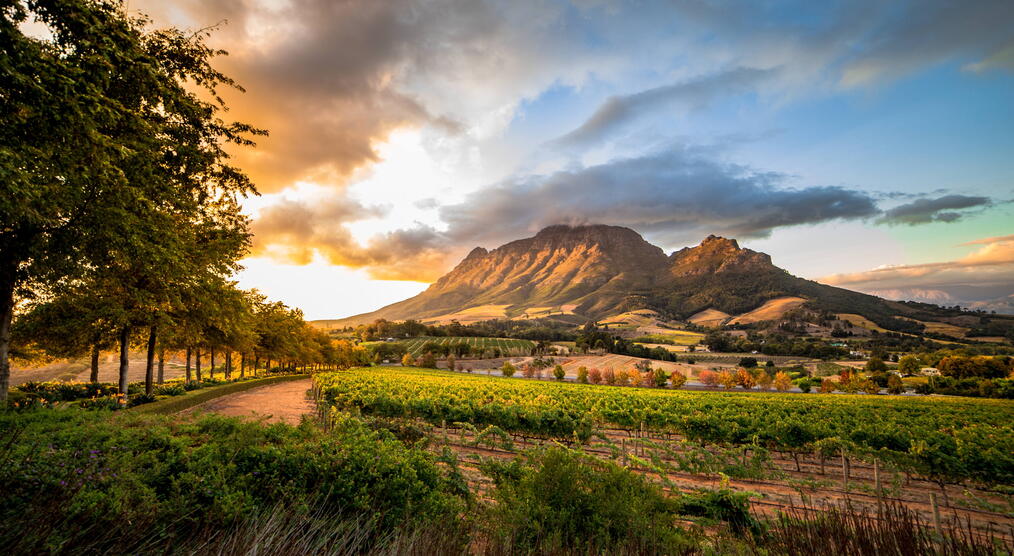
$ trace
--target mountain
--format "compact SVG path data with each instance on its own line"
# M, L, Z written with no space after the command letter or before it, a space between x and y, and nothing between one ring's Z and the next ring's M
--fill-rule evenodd
M328 322L333 325L359 324L382 318L390 320L462 321L554 315L578 323L641 309L650 309L669 319L685 319L703 311L729 315L753 311L776 299L792 298L808 306L832 312L859 314L887 329L917 331L922 326L910 319L934 318L938 310L932 305L896 302L799 278L775 266L768 255L740 247L735 240L709 235L699 246L685 248L668 255L629 228L601 225L580 226L550 226L532 237L513 241L491 251L477 247L454 268L419 295L366 314Z

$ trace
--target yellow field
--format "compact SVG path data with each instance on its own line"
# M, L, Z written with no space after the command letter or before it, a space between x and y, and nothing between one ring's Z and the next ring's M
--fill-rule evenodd
M707 309L690 317L688 321L694 324L711 327L716 327L721 325L729 319L731 315L715 309Z
M618 326L632 328L651 326L655 325L659 317L658 313L649 309L639 309L641 310L630 311L605 318L599 321L599 325L608 325L612 327Z
M463 324L478 322L487 320L507 318L506 310L510 305L483 305L465 309L460 311L424 319L421 320L428 324L448 324L453 321L457 321Z
M927 321L921 321L905 317L898 317L907 320L925 325L925 333L933 333L945 335L957 338L964 338L969 330L969 328L946 323Z
M770 320L774 320L780 318L787 312L800 306L807 300L799 297L782 297L769 300L759 307L755 309L732 318L729 324L747 324Z
M887 330L877 325L868 319L858 314L852 314L842 313L835 315L841 320L849 322L858 327L879 332L887 332Z

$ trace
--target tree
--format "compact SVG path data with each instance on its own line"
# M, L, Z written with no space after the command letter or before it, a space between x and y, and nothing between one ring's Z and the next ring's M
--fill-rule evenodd
M411 367L416 365L416 362L411 353L406 352L402 357L401 362L402 366Z
M871 357L867 362L865 366L865 370L870 373L883 372L887 372L887 366L885 362L881 359L877 357Z
M904 393L904 384L902 380L899 376L895 374L891 374L888 378L887 389L888 393L896 395Z
M773 380L773 384L775 389L780 392L785 392L792 388L792 382L790 377L787 372L782 371L778 371Z
M664 369L660 368L656 368L652 373L652 386L659 388L664 388L667 383L669 378L667 374Z
M561 381L565 378L566 374L564 369L561 364L557 364L554 368L553 373L555 380Z
M734 388L738 383L736 374L727 370L719 372L717 382L725 388L730 389Z
M922 367L921 363L918 357L912 354L903 356L899 359L898 370L903 375L914 375L919 373Z
M739 364L740 367L748 368L752 368L757 367L758 363L757 359L753 357L744 357L740 359Z
M586 385L589 381L589 370L584 366L580 366L577 371L577 381Z
M593 384L600 384L603 380L602 372L597 368L593 368L589 370L588 379Z
M771 375L766 371L762 370L757 373L756 382L759 388L763 390L768 390L771 388L773 379Z
M821 393L830 393L834 392L837 386L836 382L830 378L825 378L821 381L820 390Z
M874 381L867 379L859 382L859 389L868 394L877 394L880 392L880 388Z
M698 375L698 380L703 384L707 386L715 386L719 384L719 374L714 371L708 370L701 370Z
M798 380L797 385L803 393L809 393L812 388L812 382L810 378L805 377Z
M456 357L452 354L447 356L446 361L447 369L451 371L456 370L456 365L457 361Z
M0 39L4 46L0 104L0 169L6 189L0 203L0 321L0 403L6 400L9 372L10 330L17 296L49 296L53 288L82 280L113 287L121 358L121 390L126 390L127 353L133 327L146 326L150 341L157 326L152 319L170 305L189 263L184 255L198 224L211 221L245 231L246 222L239 212L235 196L255 192L245 174L227 164L223 143L251 144L248 137L261 132L246 125L225 123L218 117L223 108L217 88L235 84L210 66L210 58L219 52L205 46L206 32L188 34L172 28L145 32L146 19L129 16L117 3L66 0L30 2L3 10ZM43 23L49 32L45 39L24 35L20 23L30 18Z
M427 352L423 354L418 363L419 367L428 368L437 368L436 358L431 352Z
M683 387L687 381L687 377L683 374L678 371L674 370L670 377L670 381L673 388L676 389Z
M501 374L505 377L511 377L515 374L516 370L515 366L506 360L501 368Z
M610 385L615 385L617 382L617 374L613 368L607 368L603 373L603 380L605 384Z

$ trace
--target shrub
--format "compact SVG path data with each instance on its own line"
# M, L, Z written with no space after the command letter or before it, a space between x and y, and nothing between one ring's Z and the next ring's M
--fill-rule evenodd
M580 366L577 371L577 381L581 383L587 384L589 381L589 370L584 366Z
M617 384L617 373L612 368L608 368L604 371L603 376L604 382L608 385L613 385Z
M620 370L615 373L615 381L616 385L621 386L626 386L630 384L630 376L627 370Z
M825 378L821 381L820 390L821 393L833 393L837 386L837 384L835 381L830 378Z
M772 376L766 371L762 370L758 372L756 378L756 382L759 388L763 390L767 390L771 388L773 380Z
M602 372L597 368L592 368L588 374L588 378L591 383L595 384L599 384L602 382L603 378Z
M513 377L516 371L516 367L506 360L501 368L501 374L506 377Z
M0 501L0 544L7 553L165 553L203 531L224 530L279 504L315 508L315 519L347 517L360 521L369 538L376 540L402 525L453 521L464 509L465 495L425 450L406 446L387 431L371 431L358 420L345 420L329 433L312 426L269 425L218 416L206 416L190 422L129 412L114 420L104 414L71 410L0 414L0 430L19 432L0 448L0 459L7 462L0 470L5 492Z
M483 471L495 481L490 497L496 502L487 508L482 518L490 537L487 541L492 545L510 547L512 553L527 554L575 553L586 554L630 553L685 553L693 546L675 524L680 508L678 501L667 497L658 486L611 462L602 461L577 452L558 448L551 448L526 455L526 460L505 462L492 459L483 464Z
M406 352L401 359L401 364L404 366L411 367L416 366L416 362L414 357L410 353Z
M727 389L732 389L739 383L735 374L729 371L723 371L718 374L718 383Z
M446 361L447 369L451 371L457 370L456 369L457 358L452 354L447 356Z
M652 385L659 388L664 388L668 381L668 376L666 372L661 368L657 368L651 373L652 379Z
M556 380L561 381L565 378L566 374L564 368L559 364L554 366L553 375Z
M532 365L525 363L522 367L522 375L526 378L531 378L535 377L535 369Z
M736 376L736 381L738 385L745 389L751 389L756 385L755 379L751 372L745 368L742 368L737 371Z
M436 358L432 352L426 352L421 357L418 362L418 366L424 368L437 368Z

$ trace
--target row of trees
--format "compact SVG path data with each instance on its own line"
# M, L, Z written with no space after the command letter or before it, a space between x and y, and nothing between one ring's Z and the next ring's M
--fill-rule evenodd
M115 0L29 0L6 4L0 15L0 163L3 193L0 197L0 404L5 402L9 385L11 352L24 355L36 344L60 356L91 352L94 372L99 350L114 348L120 352L119 389L126 393L130 346L142 344L147 352L147 384L150 391L155 355L171 349L224 352L227 367L233 351L254 356L305 362L333 348L304 324L301 314L237 288L229 280L249 246L248 220L240 210L239 200L257 192L248 177L230 162L226 147L252 146L252 138L267 133L247 124L223 120L222 90L240 87L210 64L219 52L206 45L207 30L189 34L173 28L152 30L148 19L132 16ZM40 23L47 31L38 35L24 33L28 20Z

